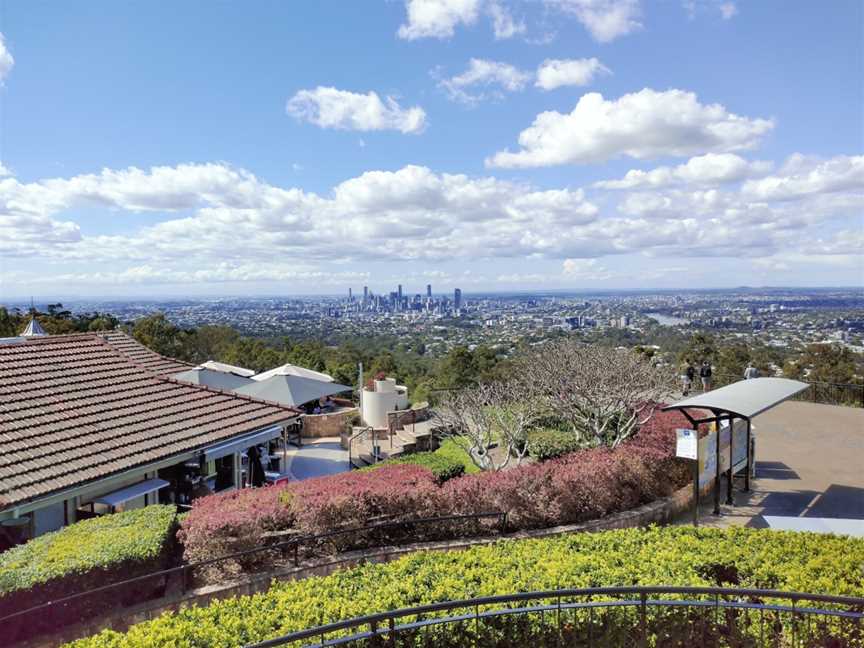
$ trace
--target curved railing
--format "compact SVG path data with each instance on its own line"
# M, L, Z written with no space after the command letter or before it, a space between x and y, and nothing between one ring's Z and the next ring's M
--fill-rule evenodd
M522 646L589 646L624 645L647 646L821 646L844 647L864 646L864 598L735 588L632 586L541 591L444 602L368 615L312 628L246 646L250 648L273 648L284 646L311 648L342 645L378 647L415 646Z

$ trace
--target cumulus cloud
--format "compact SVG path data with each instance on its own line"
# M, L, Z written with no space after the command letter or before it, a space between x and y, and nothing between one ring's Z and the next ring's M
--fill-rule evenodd
M616 180L599 181L593 186L603 189L659 188L675 184L690 184L700 186L708 186L740 181L749 178L762 176L770 172L773 165L768 161L750 161L732 153L708 154L691 158L688 162L674 167L663 166L647 171L635 169L628 171L624 178Z
M581 164L599 162L624 155L639 159L669 155L683 156L714 152L726 152L752 148L774 125L772 120L743 117L730 112L720 104L701 104L694 93L679 90L657 91L646 88L639 92L625 95L616 100L606 100L600 93L589 93L581 97L573 111L565 114L550 110L539 114L531 126L520 133L518 140L522 148L517 152L502 151L487 159L487 166L511 168L540 167L561 164Z
M421 133L426 125L426 112L420 107L402 108L393 97L385 97L383 101L373 90L365 94L351 92L329 87L320 86L312 90L301 90L287 101L286 111L297 120L309 122L322 128L363 131L396 130L405 133Z
M399 27L397 34L401 39L412 40L423 38L448 38L453 36L455 28L459 25L470 25L476 22L480 10L481 0L406 0L407 22Z
M306 275L325 263L330 271L343 263L472 261L491 259L558 259L565 276L604 276L605 266L590 260L610 255L639 253L651 257L735 256L767 258L781 251L845 258L859 255L862 237L857 223L864 208L863 192L825 180L809 193L773 200L752 197L739 185L692 187L685 182L663 190L624 191L618 202L602 209L579 188L548 189L489 176L437 173L427 167L411 165L394 170L372 170L340 182L324 194L270 184L248 171L221 162L146 169L131 168L23 183L12 177L0 179L0 255L27 263L81 264L101 270L84 272L92 282L288 281L325 283L328 278ZM95 207L115 218L126 217L125 234L85 235L69 216ZM793 156L781 170L788 175L816 164L808 158ZM163 221L145 225L135 224L136 212L161 213ZM822 160L823 174L845 175L845 167ZM603 194L604 199L617 199L620 194Z
M522 71L510 64L488 60L472 58L466 70L459 75L439 81L439 87L443 88L451 99L465 103L472 104L491 97L500 97L503 91L514 92L523 90L532 77L531 73Z
M758 180L750 180L743 185L743 193L749 197L761 200L788 200L816 194L856 190L864 190L864 155L854 156L839 156L826 160L820 160L796 154L790 157L778 173Z
M608 42L642 28L640 21L641 9L639 0L544 0L546 5L573 16L586 28L595 40L602 43Z
M591 84L597 74L611 74L611 71L596 58L588 59L571 59L567 60L555 59L547 59L538 67L537 74L536 86L546 90L551 90L563 86L583 86Z
M492 21L494 35L496 40L503 40L525 32L526 28L524 21L516 20L505 6L499 2L495 1L490 1L487 6L487 12Z
M14 58L5 45L5 36L0 32L0 84L1 86L10 72L14 65Z

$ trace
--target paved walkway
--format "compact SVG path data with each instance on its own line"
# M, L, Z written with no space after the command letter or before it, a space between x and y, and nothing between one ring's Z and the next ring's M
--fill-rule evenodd
M286 466L285 470L293 480L301 480L344 472L349 469L348 458L348 452L341 448L338 437L328 438L304 439L302 448L292 448L286 451L285 456Z
M725 485L721 491L721 518L712 515L713 497L701 507L700 523L709 526L744 525L754 527L767 527L763 516L786 516L812 518L847 518L864 520L864 409L798 402L786 402L753 419L756 444L756 479L749 494L741 492L743 481L736 480L735 507L725 505Z

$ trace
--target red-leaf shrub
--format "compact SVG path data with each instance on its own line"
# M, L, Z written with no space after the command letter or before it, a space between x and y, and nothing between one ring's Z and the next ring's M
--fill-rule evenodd
M677 413L657 413L635 436L615 449L597 448L575 452L550 461L522 466L503 471L466 475L438 485L430 470L411 464L386 466L373 471L349 472L280 486L211 496L198 501L182 525L180 536L186 547L186 560L200 560L260 544L260 535L267 530L292 528L301 534L314 535L338 529L361 527L383 521L507 511L509 529L530 529L582 522L638 506L671 493L689 480L687 465L674 457L676 427L688 427L685 417ZM478 521L409 525L335 536L327 545L338 550L404 541L477 535L495 526L495 519Z
M283 497L293 514L296 528L304 534L312 535L324 533L339 528L357 528L379 521L430 517L440 514L441 504L440 490L431 471L420 466L406 464L390 466L367 472L350 472L293 483ZM356 536L339 536L332 541L340 547L363 545L362 539Z
M281 496L286 489L287 483L255 489L245 489L216 494L195 500L193 507L182 522L178 537L184 546L184 558L190 562L196 562L253 548L261 545L261 535L266 531L290 528L294 523L292 510L283 503ZM261 555L253 554L241 562L241 566L249 566L262 559Z

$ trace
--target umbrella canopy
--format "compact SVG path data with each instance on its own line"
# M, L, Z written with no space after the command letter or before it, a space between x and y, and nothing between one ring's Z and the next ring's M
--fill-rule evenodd
M354 390L349 386L292 375L276 374L264 380L257 380L233 390L237 393L296 407L324 397Z
M264 381L276 376L293 376L326 382L333 382L333 377L324 373L315 371L289 363L256 375L251 378L257 381Z

